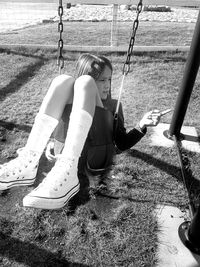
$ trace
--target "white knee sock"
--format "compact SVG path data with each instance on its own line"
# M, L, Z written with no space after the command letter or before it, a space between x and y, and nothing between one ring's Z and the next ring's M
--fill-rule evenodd
M38 113L36 117L31 131L28 138L27 143L25 147L30 150L32 150L38 152L42 154L51 135L58 123L58 120L48 115L40 113Z
M62 152L62 156L68 158L74 158L78 159L80 156L86 140L89 131L92 124L93 117L86 111L82 109L76 109L76 108L71 112L70 119L67 134L65 142L63 151Z

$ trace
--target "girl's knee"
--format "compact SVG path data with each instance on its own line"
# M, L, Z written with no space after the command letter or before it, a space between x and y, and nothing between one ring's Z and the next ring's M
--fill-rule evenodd
M64 74L60 75L54 78L54 80L52 82L52 86L57 87L61 87L66 88L70 87L74 84L75 80L72 76Z
M97 90L97 87L94 79L89 75L83 75L79 77L78 77L75 82L74 84L74 88L75 92L77 90L81 91L79 90L84 90L84 91L86 90L88 92L95 92L96 94Z
M69 75L64 74L57 76L52 82L45 98L52 101L57 101L65 103L67 103L71 101L73 95L73 91L75 79L71 76Z

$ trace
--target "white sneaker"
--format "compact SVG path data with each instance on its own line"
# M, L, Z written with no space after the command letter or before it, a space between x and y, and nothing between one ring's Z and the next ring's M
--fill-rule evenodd
M18 152L18 157L14 159L9 162L2 165L0 165L0 190L5 190L11 188L11 187L20 186L32 185L34 183L37 172L39 159L40 159L40 155L38 155L38 153L33 151L27 150L24 148L20 148L22 149L18 149L17 154Z
M54 167L52 169L47 175L40 185L28 194L23 200L23 206L44 209L58 209L64 207L67 203L80 189L80 185L79 180L77 176L77 166L78 160L72 159L67 160L61 157L59 157L56 162Z

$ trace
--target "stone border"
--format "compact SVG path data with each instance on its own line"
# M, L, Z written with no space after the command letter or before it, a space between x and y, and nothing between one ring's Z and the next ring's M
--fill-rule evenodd
M158 242L157 255L156 255L158 262L155 267L191 267L195 267L200 266L200 256L191 253L184 245L179 237L178 233L178 229L181 224L188 219L188 211L184 212L177 208L172 206L158 205L155 210L154 215L156 217L159 229L158 234Z

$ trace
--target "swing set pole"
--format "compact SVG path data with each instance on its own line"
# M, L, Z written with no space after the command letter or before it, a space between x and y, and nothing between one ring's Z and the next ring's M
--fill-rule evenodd
M198 16L191 44L190 50L186 64L186 65L181 86L177 99L169 130L168 133L170 137L175 136L178 138L180 137L180 132L184 119L187 109L193 88L195 82L199 67L200 63L200 10Z
M177 99L168 134L168 138L173 137L177 148L181 169L183 180L185 184L188 193L189 199L189 204L190 212L193 217L190 221L184 222L179 226L178 233L181 240L184 245L192 252L196 254L200 255L200 233L199 229L200 223L200 205L196 212L195 206L191 198L191 196L188 190L188 186L186 178L186 171L182 159L181 152L179 146L179 142L181 139L181 133L180 133L183 122L187 109L196 78L200 64L200 10L198 16L195 28L189 54L187 60L182 82Z

